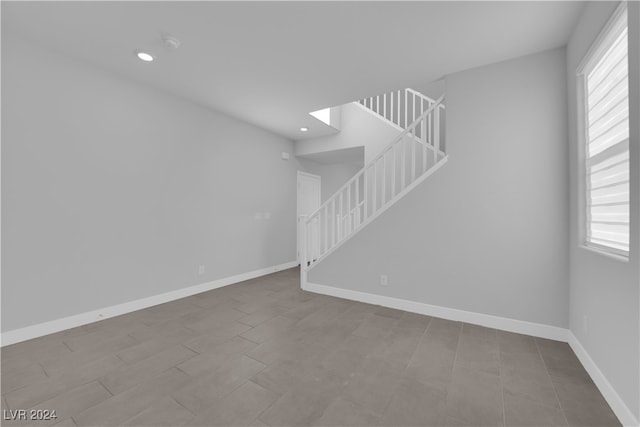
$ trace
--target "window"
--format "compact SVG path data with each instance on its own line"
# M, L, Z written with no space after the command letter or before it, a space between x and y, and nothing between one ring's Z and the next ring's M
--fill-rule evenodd
M627 12L624 1L616 11L585 59L584 65L579 70L579 81L584 101L583 106L585 169L585 246L628 257L629 249L629 110Z

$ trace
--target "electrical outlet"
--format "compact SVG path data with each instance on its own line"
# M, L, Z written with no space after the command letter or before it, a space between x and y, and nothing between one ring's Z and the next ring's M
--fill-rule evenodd
M205 267L204 265L200 265L198 269L198 273L199 275L203 275L205 271Z
M388 276L386 275L380 275L380 285L383 286L388 286Z

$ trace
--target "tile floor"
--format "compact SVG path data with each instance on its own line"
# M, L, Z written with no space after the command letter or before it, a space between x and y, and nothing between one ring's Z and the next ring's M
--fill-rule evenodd
M298 269L293 269L7 347L2 349L2 410L56 410L57 419L31 422L36 425L85 426L176 426L180 425L235 426L602 426L619 425L617 419L567 344L556 342L304 292L299 289ZM2 425L29 423L3 420Z

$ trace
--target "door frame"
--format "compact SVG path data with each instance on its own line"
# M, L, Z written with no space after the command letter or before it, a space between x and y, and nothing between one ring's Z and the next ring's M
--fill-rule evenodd
M317 179L318 183L318 195L317 193L318 207L322 204L321 192L322 188L322 183L321 176L298 170L297 172L296 193L296 259L299 264L300 260L300 247L299 249L300 241L300 200L301 202L300 192L301 188L300 183L301 176L302 177Z

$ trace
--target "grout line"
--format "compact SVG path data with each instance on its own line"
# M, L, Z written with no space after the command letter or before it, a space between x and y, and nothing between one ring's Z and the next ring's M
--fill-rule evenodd
M182 404L170 394L169 393L168 397L180 406L186 410L190 413L195 417L198 415Z
M264 414L280 400L287 392L283 393L282 394L263 386L257 383L250 378L243 384L243 385L249 382L253 383L253 384L266 390L268 390L278 395L278 397L276 398L253 419L255 420L253 421L258 420L266 425L270 426L270 424L266 422L259 418Z
M444 411L445 415L446 418L447 415L446 406L449 396L453 382L453 376L455 369L461 339L462 335L462 330L464 327L464 322L459 322L461 323L461 327L459 332L457 345L456 348L456 352L454 358L454 362L451 371L451 379L449 382L449 386L448 386L446 395L444 403L445 405Z
M98 377L95 381L97 381L111 396L115 396L116 395L104 385Z
M67 341L62 341L62 343L68 350L69 348L69 351L73 353L74 352L69 346L66 342Z
M501 353L499 345L497 339L497 335L496 338L496 342L498 357L498 369L500 384L502 407L503 425L506 426L506 412L504 398L504 388L502 376L502 370Z
M37 362L37 363L41 368L43 372L44 372L46 377L49 378L51 377L45 368L42 364L42 362Z
M416 354L418 349L422 343L427 332L432 323L433 317L430 317L426 327L422 334L418 343L407 364L406 369L410 366Z
M539 357L542 359L543 364L545 368L545 371L552 386L556 400L561 411L564 419L567 425L569 425L564 409L557 393L556 387L553 381L549 372L548 367L545 360L541 353L539 343L538 345L538 341L535 337L533 342L535 342Z

